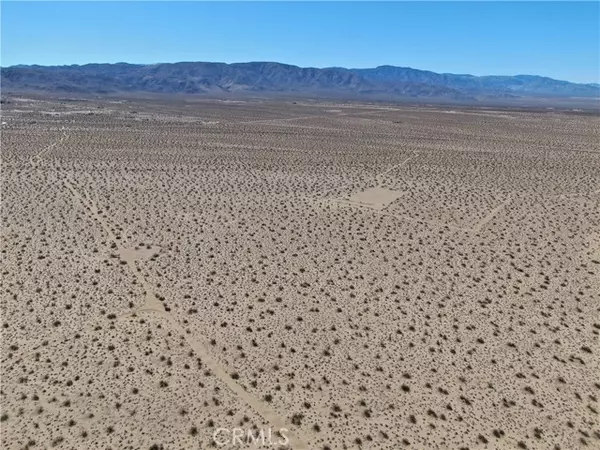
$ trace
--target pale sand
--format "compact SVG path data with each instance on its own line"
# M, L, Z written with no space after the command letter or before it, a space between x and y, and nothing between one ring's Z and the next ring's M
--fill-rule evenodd
M389 190L389 189L378 187L373 187L361 192L356 193L349 197L348 202L355 203L375 209L382 209L402 196L401 192Z
M512 111L487 111L375 105L270 101L223 102L190 98L187 102L93 100L67 106L49 99L18 99L2 107L8 122L2 129L2 363L1 368L2 448L151 449L212 448L216 428L287 428L294 449L554 449L599 448L600 162L598 116ZM227 445L219 448L256 448Z

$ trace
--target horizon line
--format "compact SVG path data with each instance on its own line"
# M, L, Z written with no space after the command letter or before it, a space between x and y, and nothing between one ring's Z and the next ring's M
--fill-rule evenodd
M91 65L112 65L125 64L135 66L147 66L173 64L198 63L233 65L238 64L264 63L277 64L295 67L302 69L311 69L326 70L330 69L357 70L376 69L382 67L389 67L414 70L442 75L449 75L466 76L478 78L487 77L517 77L524 76L545 78L568 83L584 85L600 85L600 80L585 82L578 82L554 78L545 75L520 73L508 75L489 74L483 75L476 75L468 73L438 72L433 70L416 68L408 66L398 66L391 64L381 64L376 66L366 67L355 67L333 66L320 67L314 66L304 66L276 61L272 61L264 60L227 62L217 61L187 60L189 61L164 62L142 63L132 63L124 61L110 62L89 62L81 64L76 63L68 64L29 64L23 63L6 66L0 66L0 69L6 69L20 67L81 67Z

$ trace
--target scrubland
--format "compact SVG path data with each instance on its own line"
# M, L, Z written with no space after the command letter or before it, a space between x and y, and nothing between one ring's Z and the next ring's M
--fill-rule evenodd
M467 109L300 101L70 100L13 98L3 105L2 144L1 410L2 448L168 449L220 447L212 438L216 428L287 429L293 449L555 449L600 448L600 346L600 121L597 116L556 112Z

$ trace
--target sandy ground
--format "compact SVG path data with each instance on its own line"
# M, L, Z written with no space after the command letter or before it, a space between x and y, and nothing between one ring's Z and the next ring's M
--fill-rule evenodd
M597 116L548 112L486 111L346 103L265 101L66 101L32 99L2 105L2 366L1 406L2 448L137 449L257 448L232 441L232 429L273 431L270 448L319 449L557 449L600 448L600 345L600 121Z

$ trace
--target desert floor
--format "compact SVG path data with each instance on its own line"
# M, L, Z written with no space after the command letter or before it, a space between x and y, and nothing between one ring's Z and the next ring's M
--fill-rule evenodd
M273 449L287 436L293 449L557 449L600 448L600 121L598 116L571 113L399 106L306 101L140 100L85 100L12 97L2 105L2 325L1 448L149 449L256 448L232 441L232 429L272 431Z

